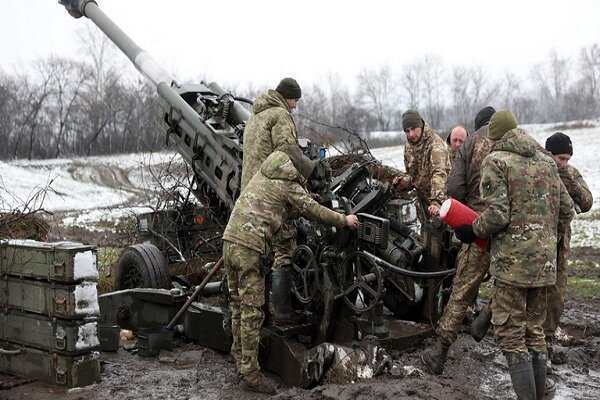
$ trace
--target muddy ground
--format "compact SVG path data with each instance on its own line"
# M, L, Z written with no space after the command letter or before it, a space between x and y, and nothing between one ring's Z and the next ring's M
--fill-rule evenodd
M20 400L31 399L65 400L88 399L236 399L259 399L267 396L248 393L239 388L234 366L227 355L197 345L179 337L172 352L163 351L158 358L143 358L121 347L117 353L104 352L100 354L102 365L102 381L90 388L68 392L35 382L0 391L0 399ZM308 390L284 386L274 373L267 373L268 378L279 386L275 399L446 399L510 399L514 396L504 360L495 343L491 330L481 343L476 343L467 333L468 324L464 324L464 329L451 351L444 373L438 377L424 372L420 359L421 350L434 342L431 335L415 348L388 352L393 357L393 366L388 373L375 378L342 385L324 382L321 386ZM562 331L553 358L554 378L557 382L556 399L600 399L600 297L586 299L569 292L562 324ZM573 252L584 258L595 257L596 248ZM584 276L594 275L595 271L588 270L580 272ZM123 346L131 341L121 341ZM594 263L591 268L599 268Z

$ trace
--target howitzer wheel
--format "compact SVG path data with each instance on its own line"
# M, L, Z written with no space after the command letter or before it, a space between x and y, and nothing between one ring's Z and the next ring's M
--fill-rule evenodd
M346 304L353 310L360 312L366 312L373 308L377 303L381 297L383 289L383 280L379 268L371 258L371 257L361 252L355 252L348 255L344 260L342 266L342 270L346 272L346 281L342 293ZM356 305L360 301L362 305Z
M292 291L300 303L307 304L313 300L319 286L319 276L318 265L314 253L311 248L305 245L301 245L297 247L292 256Z
M117 263L115 279L115 289L120 290L136 288L171 288L171 280L167 270L167 264L165 258L157 247L151 244L144 243L131 246L124 250Z

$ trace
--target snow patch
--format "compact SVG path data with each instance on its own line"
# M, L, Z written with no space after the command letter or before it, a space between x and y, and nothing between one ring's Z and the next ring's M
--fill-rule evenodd
M75 348L78 350L96 347L100 345L99 344L97 322L91 322L83 325L79 327L78 334L78 339L76 343Z
M97 288L97 284L94 282L83 282L76 286L74 291L75 307L75 315L99 315L99 308Z
M91 280L97 280L99 276L97 268L97 256L95 252L88 250L88 251L76 253L74 259L74 280L86 279Z

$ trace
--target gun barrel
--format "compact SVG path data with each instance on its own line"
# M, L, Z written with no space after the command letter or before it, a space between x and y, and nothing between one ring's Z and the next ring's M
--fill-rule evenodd
M131 61L139 72L147 78L155 87L157 92L164 102L163 107L168 120L167 124L177 132L184 130L186 134L178 135L169 135L172 130L168 130L168 140L176 145L179 152L192 167L198 180L206 183L230 211L231 210L239 189L239 180L241 165L241 147L228 152L222 142L227 140L227 129L223 129L219 132L215 131L218 124L206 123L195 109L180 94L188 86L176 84L172 76L155 61L152 56L142 49L99 8L95 0L60 0L60 2L75 19L84 16L90 19ZM227 109L228 114L227 123L230 130L238 129L247 120L249 113L243 106L234 101ZM208 86L197 85L199 91L197 95L220 97L226 95L222 89L214 83Z

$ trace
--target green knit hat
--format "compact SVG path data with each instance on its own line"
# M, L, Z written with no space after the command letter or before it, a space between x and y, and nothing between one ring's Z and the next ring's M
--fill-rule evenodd
M282 79L275 90L281 94L285 99L297 99L301 98L301 89L299 85L295 79L289 77L285 77L287 78Z
M288 155L294 166L300 173L304 178L308 180L312 173L316 165L315 161L311 160L304 155L302 151L298 145L289 145L285 151L287 155Z
M409 109L402 114L402 126L403 130L413 127L417 127L424 128L424 122L420 115L417 111Z
M503 137L506 132L517 127L518 123L515 116L510 110L504 109L506 110L500 110L494 113L491 118L489 124L489 129L487 135L488 139L497 140Z

